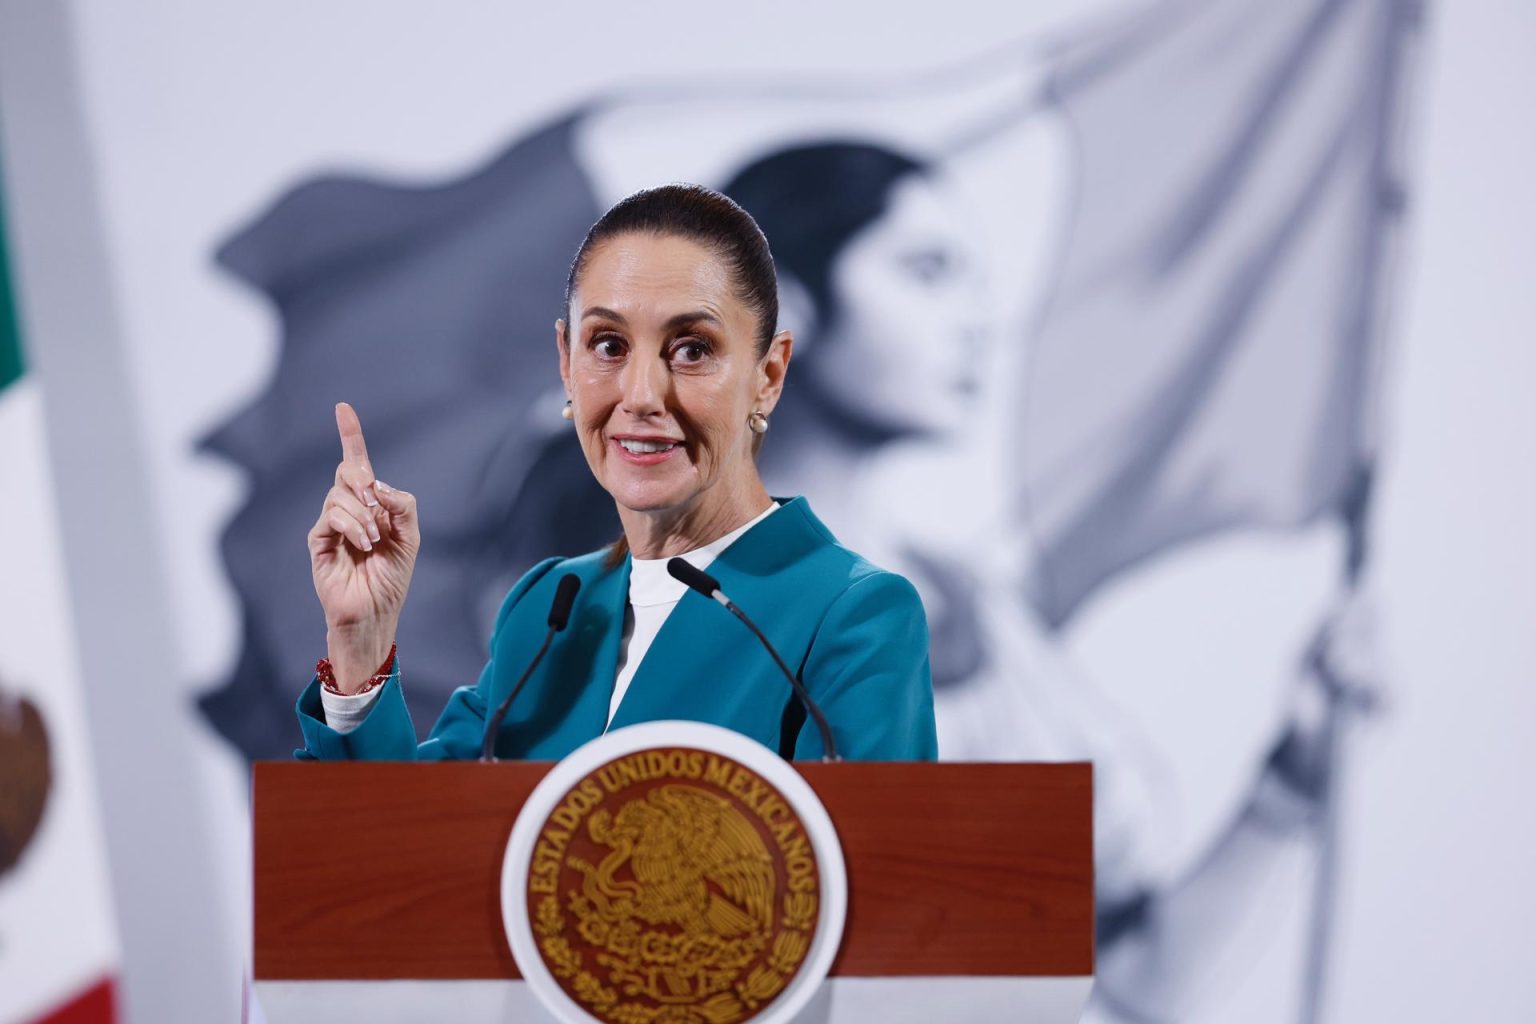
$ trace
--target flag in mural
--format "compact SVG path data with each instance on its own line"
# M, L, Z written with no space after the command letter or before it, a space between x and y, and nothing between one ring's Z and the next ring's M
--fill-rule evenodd
M43 394L27 364L5 245L3 205L0 201L0 493L0 535L9 539L0 571L0 709L0 1020L22 1024L110 1024L114 1019L114 981L118 956L82 693L78 675L44 429Z

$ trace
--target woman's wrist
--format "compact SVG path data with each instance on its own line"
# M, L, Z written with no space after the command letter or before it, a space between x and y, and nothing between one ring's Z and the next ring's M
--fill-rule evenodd
M394 645L396 623L390 622L343 627L332 626L327 629L327 659L330 663L338 692L347 695L356 693L369 683L374 675L387 660Z
M331 695L338 699L350 700L364 697L387 683L394 673L396 649L392 644L388 657L375 671L362 687L351 693L345 693L338 686L332 666L328 659L323 658L318 661L316 667L316 676L322 688L322 703L329 709L331 704L326 695ZM367 703L371 705L371 698Z

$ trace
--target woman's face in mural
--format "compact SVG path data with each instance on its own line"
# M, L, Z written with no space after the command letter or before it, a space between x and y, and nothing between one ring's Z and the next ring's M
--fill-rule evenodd
M816 376L817 390L860 421L893 435L942 434L959 428L974 411L980 382L985 301L979 258L954 205L931 179L913 174L892 187L885 215L851 238L830 267L829 287L837 307L830 321L806 349L805 367Z
M562 371L582 447L597 481L626 509L641 511L729 507L757 483L749 418L753 411L772 412L790 355L788 337L777 337L766 358L757 354L758 317L742 300L727 265L710 250L688 239L629 233L599 244L591 252L572 293L570 326L561 326Z

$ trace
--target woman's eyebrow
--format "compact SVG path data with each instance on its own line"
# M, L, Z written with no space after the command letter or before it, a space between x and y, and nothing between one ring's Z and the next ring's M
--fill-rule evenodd
M678 314L668 319L665 325L667 329L671 329L690 324L705 322L723 328L724 324L718 316L707 310L702 309Z
M623 315L607 307L593 306L586 309L583 314L583 319L596 317L611 320L622 325L627 325L627 320Z

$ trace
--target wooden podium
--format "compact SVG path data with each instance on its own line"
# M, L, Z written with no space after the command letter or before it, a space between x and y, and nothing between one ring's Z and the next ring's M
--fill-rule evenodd
M272 1024L337 1020L497 1022L552 1020L520 980L502 924L499 888L503 856L515 817L550 763L294 763L259 763L254 774L254 993L261 1017ZM846 860L849 900L844 936L828 978L798 1021L1077 1021L1088 996L1093 970L1092 773L1088 764L805 763L793 766L817 793L837 829Z

